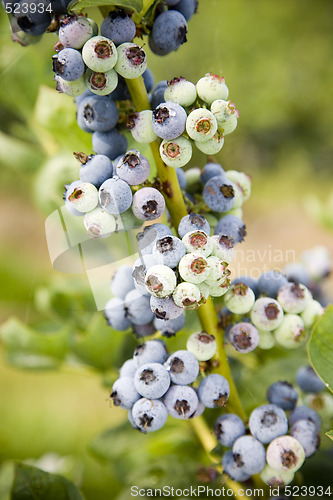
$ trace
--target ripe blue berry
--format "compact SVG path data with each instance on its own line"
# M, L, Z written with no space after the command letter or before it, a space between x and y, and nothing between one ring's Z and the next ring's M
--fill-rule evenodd
M178 104L170 101L166 102L163 102L154 109L152 115L152 128L156 135L161 138L167 140L171 140L177 138L184 132L187 115L185 109Z
M154 323L150 321L149 323L141 325L133 324L132 326L132 330L134 334L137 338L146 337L148 337L154 335L156 331L156 329L153 324Z
M172 8L180 12L184 16L187 21L192 17L197 10L198 2L198 0L179 0L178 2L174 4Z
M290 413L289 418L289 424L290 428L299 420L308 420L312 422L316 425L317 429L320 430L321 426L321 419L317 412L311 408L310 408L306 406L298 406Z
M251 313L251 320L254 325L260 330L267 331L271 331L276 329L282 323L284 315L282 308L278 302L274 299L267 297L263 297L256 300L253 306Z
M168 140L163 140L160 146L160 155L164 163L168 166L176 168L182 167L186 165L190 160L192 156L192 146L190 140L182 136L175 139L167 141Z
M150 301L150 305L155 317L161 320L169 320L177 318L183 314L183 309L177 306L173 301L172 297L163 298L159 298L151 295Z
M239 437L234 443L232 449L235 462L241 467L243 468L244 472L250 475L257 474L261 472L265 466L266 462L265 449L261 442L251 436L247 435Z
M267 393L267 398L270 403L276 405L280 407L284 410L293 410L297 404L298 394L296 390L293 385L285 381L279 381L269 386Z
M124 301L120 298L116 297L111 299L106 303L105 308L104 314L108 324L110 326L115 330L123 331L128 329L131 325L131 322L127 316Z
M174 236L167 235L160 238L155 241L153 249L153 254L154 258L158 264L162 264L171 268L175 268L178 264L182 257L186 254L186 250L185 246L182 241L178 238Z
M48 27L51 22L51 16L47 8L49 4L43 0L38 6L38 10L34 0L28 0L23 3L15 3L12 11L14 14L18 27L26 34L34 36L42 35L46 31Z
M198 361L207 361L215 355L217 348L215 337L211 335L204 331L200 332L194 333L188 337L186 348L190 352L195 356Z
M97 131L93 133L92 138L92 143L94 151L98 154L103 154L107 156L112 160L121 154L125 154L127 147L127 140L124 135L119 133L117 129L113 129L107 132L101 132Z
M110 397L112 400L114 405L128 410L132 408L135 402L141 397L135 388L133 379L130 377L122 377L117 379L113 385L112 390Z
M241 243L244 239L246 235L246 228L244 222L238 217L234 215L226 215L220 219L214 231L215 235L221 235L226 236L234 241L234 244Z
M168 352L166 346L164 342L160 340L147 340L144 344L140 345L136 348L134 352L133 357L139 365L140 366L146 363L164 363L168 356Z
M260 406L253 410L250 416L249 423L250 432L254 437L263 443L269 443L275 438L286 434L288 430L288 421L285 412L278 406L270 404Z
M173 353L167 360L164 365L168 371L170 375L171 380L174 384L181 385L185 385L193 383L196 379L199 373L199 364L196 358L189 351L185 350L180 350Z
M220 175L211 178L205 185L203 191L203 197L205 202L211 210L218 212L224 212L231 209L235 202L235 189L233 184L224 175ZM215 234L218 234L216 227L215 229Z
M132 267L128 265L123 265L118 267L113 275L111 280L110 287L112 292L115 296L120 298L125 299L127 293L135 287L134 282L132 275Z
M147 324L152 321L154 316L150 308L150 304L149 297L141 294L138 290L134 289L128 292L125 297L125 305L127 318L134 324L141 325Z
M288 283L287 279L281 272L273 270L264 272L259 278L258 283L259 294L265 295L269 297L276 298L278 292L281 287Z
M117 61L115 65L115 70L122 76L127 79L133 79L138 77L143 74L147 67L147 58L144 50L137 45L133 43L125 42L117 47L117 52L118 56Z
M108 38L113 41L114 45L119 45L125 42L131 42L135 36L136 32L136 26L133 20L123 11L119 10L108 13L110 14L105 18L101 24L100 31L101 35Z
M164 425L167 419L168 414L164 404L158 400L152 400L144 398L140 398L134 405L132 409L132 417L135 424L142 432L146 433L155 431L161 429Z
M325 388L325 384L318 376L314 370L311 366L302 366L297 372L296 379L299 386L303 392L310 393L317 393L321 391Z
M137 244L139 253L143 255L144 254L151 254L153 250L155 244L157 240L163 237L168 235L172 236L172 232L170 228L164 224L160 223L156 223L149 226L145 226L143 230L136 236L137 240Z
M155 328L161 332L162 336L168 337L172 337L173 336L185 326L185 315L183 314L176 318L168 320L158 319L160 318L155 317L154 321L153 321Z
M143 294L150 295L146 288L145 283L145 279L147 271L149 268L156 264L152 254L146 254L140 256L135 262L133 266L132 273L135 285L135 288Z
M95 30L97 26L93 20L85 17L68 16L60 21L59 36L59 41L63 47L70 47L76 49L81 49L86 42L92 37L97 34Z
M146 221L154 220L160 217L164 213L165 207L165 201L163 196L157 189L150 187L146 187L140 189L134 194L133 199L132 209L134 214L138 219Z
M165 395L163 401L165 405L169 415L177 419L186 419L190 417L196 410L198 406L198 397L194 389L186 385L172 385L169 389Z
M177 176L179 185L181 190L185 190L186 188L186 176L184 171L180 168L178 169L176 169Z
M212 104L214 100L220 99L227 100L229 92L228 88L225 83L225 78L209 73L202 78L198 81L196 86L197 90L198 96L208 104Z
M253 351L259 344L259 333L255 326L250 323L246 322L236 323L230 330L229 333L229 338L232 346L239 352L243 353L247 353ZM230 292L228 291L224 298Z
M216 163L210 162L209 162L202 168L200 176L200 181L202 184L206 184L212 177L220 176L225 174L225 172L221 165Z
M137 185L142 183L146 181L149 175L150 171L150 165L147 159L136 149L132 149L125 154L116 164L116 175L125 181L130 185Z
M149 37L149 44L152 51L153 52L158 55L165 55L176 50L186 41L187 27L187 23L185 17L179 12L171 10L163 12L155 19L152 31Z
M99 191L99 198L100 204L108 213L115 214L119 214L124 212L131 206L132 202L132 194L131 190L129 186L126 182L121 179L117 177L112 178L107 180L100 186Z
M303 465L305 457L305 453L303 448L299 441L293 437L288 435L284 435L276 438L268 445L266 457L268 463L274 470L281 471L288 471L295 472Z
M145 283L146 287L150 294L160 298L164 298L172 294L176 286L177 282L176 276L173 270L168 267L164 265L154 265L148 269L146 275L145 279Z
M134 379L134 383L135 387L139 394L146 398L153 399L157 399L161 397L165 394L168 389L170 385L170 378L169 374L167 370L162 364L156 363L145 363L138 368L135 374Z
M82 119L83 123L92 131L106 132L114 128L117 124L119 116L118 108L112 99L107 96L90 95L85 98L78 104L77 115L77 120Z
M216 421L214 428L214 432L218 442L227 447L231 447L237 439L241 436L245 434L245 427L243 421L237 415L233 414L228 414L220 416Z
M198 395L200 400L206 407L211 408L220 408L225 407L230 393L229 383L222 375L216 374L210 374L200 382L198 389Z
M302 446L305 453L305 457L308 457L312 455L318 450L320 443L320 433L317 428L316 424L308 420L304 419L302 420L298 420L292 427L290 431L290 435L297 439Z
M119 378L124 377L129 377L134 378L134 376L138 368L138 366L136 362L133 358L129 358L131 359L126 360L120 368L119 373Z
M236 455L236 460L233 453L231 450L230 450L224 454L222 462L223 470L232 480L237 481L246 481L250 478L250 474L246 473L244 469L244 464L240 461Z
M57 54L53 56L53 71L58 75L64 80L69 81L74 81L81 77L84 72L85 68L82 58L81 53L77 50L70 48L65 48Z
M159 82L158 82L154 88L152 92L150 102L152 110L153 109L154 109L161 103L165 101L164 96L165 91L167 87L167 80L163 80Z
M200 230L204 232L209 235L210 233L210 227L207 221L204 216L191 212L189 215L183 217L180 222L178 228L178 233L180 238L182 238L188 233L196 230Z
M75 156L80 159L81 165L79 173L80 179L83 182L88 182L92 184L98 189L104 181L112 177L113 169L113 165L111 161L107 156L103 155L93 155L87 156L79 153Z

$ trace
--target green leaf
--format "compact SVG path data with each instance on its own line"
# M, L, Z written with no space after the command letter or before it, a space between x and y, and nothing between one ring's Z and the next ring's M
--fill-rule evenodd
M121 0L117 1L103 0L72 0L68 7L68 11L76 11L74 12L80 11L85 8L98 7L115 7L113 6L121 7L125 9L133 10L137 12L141 11L143 7L143 0Z
M313 367L319 376L324 382L331 392L333 392L333 372L332 368L333 350L333 337L332 333L333 329L333 306L329 305L322 317L318 320L313 329L308 347L309 356Z
M39 333L28 327L16 318L10 318L7 322L2 325L0 329L0 338L4 344L6 359L9 364L21 368L44 369L58 367L64 359L67 351L67 331L61 330L54 333Z
M11 500L83 500L82 496L75 486L68 480L60 476L51 474L43 471L37 468L20 463L15 465L15 476L11 494Z
M333 430L326 432L326 436L328 436L333 442Z

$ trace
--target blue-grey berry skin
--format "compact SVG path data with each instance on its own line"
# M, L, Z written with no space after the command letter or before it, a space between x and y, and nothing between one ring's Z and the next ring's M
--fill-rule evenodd
M150 171L150 165L147 159L138 151L139 150L134 149L127 152L118 162L116 166L116 175L125 181L130 185L138 185L146 181L149 175Z
M148 340L143 344L139 345L135 350L133 355L133 359L135 359L139 366L143 365L143 364L152 362L153 363L164 363L168 356L168 352L166 346L164 342L160 340Z
M288 419L283 409L275 405L269 404L260 406L253 410L250 416L249 423L249 427L251 432L254 437L263 443L267 444L277 437L287 434L288 428Z
M200 400L206 407L211 408L220 408L225 407L230 393L230 389L228 381L221 375L217 374L210 374L202 380L199 386L198 391L198 395Z
M122 11L113 11L105 18L101 24L100 31L101 35L108 38L113 41L114 45L119 45L125 42L131 42L135 36L136 30L136 26L134 22L127 14Z
M197 230L205 231L204 232L209 235L210 233L210 226L204 216L191 212L189 215L183 217L180 222L178 228L178 233L180 238L182 238L188 233Z
M325 386L324 382L320 379L314 370L311 366L302 366L297 372L296 379L297 383L303 392L310 393L317 393L323 390Z
M227 447L231 447L236 440L241 436L245 434L245 427L243 421L237 415L233 414L226 414L221 416L216 420L214 428L214 432L218 442Z
M232 449L235 462L239 464L244 470L247 474L251 475L260 473L266 465L266 453L263 444L253 437L248 435L239 437L234 443Z
M289 281L295 283L300 283L308 287L311 283L311 278L308 272L305 268L303 263L299 262L292 262L288 264L283 268L283 272Z
M137 391L135 387L133 378L129 377L122 377L117 379L113 385L112 390L110 397L114 405L129 410L133 407L134 403L139 399L140 399L140 395Z
M121 154L125 154L127 147L127 140L125 135L119 133L117 129L113 129L106 132L101 132L97 131L93 133L92 138L92 142L93 150L98 154L103 154L107 156L112 160Z
M160 103L153 111L152 126L154 131L157 136L163 139L170 140L177 138L184 132L187 114L184 108L178 104L170 101Z
M131 206L133 197L132 192L128 184L124 181L116 177L107 180L100 186L99 191L99 200L100 204L108 213L115 214L120 214L126 211Z
M196 358L189 351L185 350L180 350L173 353L167 360L164 365L168 371L172 382L178 385L187 385L193 383L197 379L199 372L199 364Z
M76 116L77 124L82 131L89 133L93 133L93 130L87 125L85 120L82 114L78 114L78 112Z
M149 297L141 294L138 290L135 289L128 292L125 298L125 305L128 319L135 324L141 325L149 323L153 318L154 316L151 310Z
M98 34L94 32L94 21L88 18L82 17L70 16L66 16L64 20L60 20L59 39L60 43L65 47L71 47L75 49L81 49L87 40L96 34Z
M134 378L134 376L138 368L138 364L133 358L129 358L131 359L126 360L120 368L119 373L119 378L124 377L129 377Z
M273 270L265 272L261 274L258 281L258 285L259 293L268 297L276 298L279 289L283 286L287 284L288 280L281 272Z
M116 101L129 100L131 99L130 95L125 79L120 75L118 75L118 82L117 86L109 95L109 97Z
M131 322L127 316L124 302L120 297L116 297L111 299L106 303L104 313L106 319L109 326L111 326L113 329L121 331L126 330L131 326Z
M160 217L164 213L165 207L165 201L163 196L157 189L150 187L145 187L140 189L134 194L133 199L132 209L134 214L138 219L146 221L154 220Z
M146 433L156 431L163 427L167 419L168 414L164 404L159 400L152 400L144 398L140 398L134 405L132 409L132 417L135 424L142 432Z
M138 249L139 253L143 255L148 254L152 254L155 243L157 240L165 236L172 236L172 232L170 228L164 224L160 223L156 223L144 227L143 231L139 232L136 237Z
M164 395L169 388L170 384L170 377L169 373L165 367L161 364L157 363L147 363L140 366L137 370L134 377L134 384L136 389L140 395L146 398L153 399L158 399Z
M312 422L316 425L317 429L320 430L321 426L321 419L317 412L311 408L310 408L306 406L298 406L290 413L289 418L289 424L290 428L299 420L308 420Z
M240 461L234 458L234 455L231 449L224 454L222 461L223 470L232 480L241 482L246 481L250 478L250 475L244 471L244 467Z
M111 161L107 156L103 155L92 155L87 157L86 161L81 165L79 173L80 179L83 182L88 182L94 185L98 188L108 179L112 177L113 171L113 165Z
M154 326L152 321L148 323L141 325L133 324L132 327L133 334L138 338L146 337L150 337L156 333L156 329Z
M258 280L250 276L240 276L232 281L231 284L242 283L246 285L250 288L251 288L257 299L258 295Z
M135 283L135 287L141 294L146 295L150 295L146 288L145 283L145 279L147 271L149 268L156 264L152 254L144 254L139 257L135 262L132 269L132 275Z
M198 406L198 397L195 391L192 387L185 385L172 385L164 396L163 401L165 405L169 415L177 419L188 419L196 410Z
M269 386L267 393L267 398L270 403L278 406L284 410L288 410L289 411L294 409L296 405L298 399L298 395L297 391L292 384L285 381L279 381Z
M118 109L114 101L108 96L100 96L95 95L91 96L88 96L79 103L77 113L77 120L82 119L83 123L93 131L106 132L111 130L117 125L119 114Z
M158 82L154 88L153 89L151 95L151 101L150 99L151 108L154 109L161 103L164 102L164 93L168 85L167 80L163 80L159 82Z
M186 254L186 250L185 246L182 241L178 237L168 235L161 238L157 239L154 245L153 250L153 255L157 263L165 265L171 268L175 268L178 264L182 257Z
M304 419L305 420L299 420L295 422L290 431L290 435L297 439L302 446L305 453L305 457L309 457L315 453L318 449L320 444L320 433L317 428L316 424L308 420Z
M124 300L128 292L135 288L134 280L132 274L132 266L124 265L118 267L113 275L111 279L110 287L113 294L118 297Z
M168 320L158 319L156 316L153 322L153 323L156 329L157 330L161 332L162 336L169 338L172 337L185 326L186 320L185 315L183 314L178 317L173 319Z
M93 96L96 97L89 89L86 89L84 93L79 96L75 97L74 100L77 108L85 98Z
M203 189L203 197L205 202L212 211L219 212L225 212L233 208L235 201L235 189L233 183L227 179L224 175L220 175L211 178L205 185ZM216 230L215 228L215 234L220 234Z
M155 19L152 31L149 37L149 42L151 50L158 55L165 55L176 50L186 41L187 27L187 23L185 17L179 12L171 10L162 13Z
M172 297L163 298L159 298L151 295L150 301L150 305L155 317L164 321L173 319L177 318L183 314L183 309L177 306L173 301Z
M209 162L202 168L200 176L200 181L203 185L205 184L213 177L219 176L225 174L225 172L221 165L216 163L210 162Z
M42 35L46 30L51 22L51 16L46 7L50 4L46 1L42 0L38 9L37 10L35 0L28 0L25 2L19 3L15 3L13 11L18 25L19 27L24 33L35 36Z
M197 9L198 4L198 0L180 0L172 6L172 9L179 11L185 18L188 22L191 18L195 13Z
M244 222L238 217L234 215L226 215L220 219L217 225L214 230L214 234L223 235L233 239L234 244L241 243L244 239L246 235L246 228Z
M186 188L186 176L184 170L180 168L176 169L177 176L179 185L181 190L185 190Z
M229 331L229 337L231 345L239 352L243 353L247 353L252 351L258 346L260 337L258 331L256 327L250 323L246 322L236 323Z
M53 56L53 71L62 78L67 81L74 81L78 79L84 73L85 67L81 54L78 50L70 48L65 48L57 54Z
M144 72L142 76L143 78L147 93L150 93L152 90L154 86L154 76L152 71L148 68L144 71Z

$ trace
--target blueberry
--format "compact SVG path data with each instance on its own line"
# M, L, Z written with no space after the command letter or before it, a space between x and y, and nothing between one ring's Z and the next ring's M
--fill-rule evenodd
M208 257L211 253L213 249L213 244L208 234L201 230L194 230L186 233L182 240L187 252L193 252L200 255L204 257Z
M106 180L100 187L99 190L99 200L101 205L108 213L115 214L119 214L124 212L131 206L132 202L132 194L131 190L129 186L126 182L119 178L115 177Z
M146 398L153 399L157 399L161 397L165 394L168 389L170 385L170 377L168 372L166 368L162 365L158 363L145 363L138 368L135 374L134 379L134 383L135 387L139 394Z
M168 85L165 91L164 96L165 100L174 102L186 107L192 105L195 101L197 96L196 91L195 85L184 78L180 77L181 78L175 78L168 82Z
M126 296L125 299L126 316L132 323L140 325L146 324L150 322L154 317L150 307L149 297L141 294L138 290L134 289L129 291Z
M198 397L194 389L186 385L172 385L169 389L165 395L163 401L165 405L169 415L177 419L186 419L190 417L196 410L198 406Z
M113 385L112 390L110 397L114 405L128 410L132 408L135 402L141 397L135 388L133 379L130 377L122 377L117 379Z
M251 290L255 293L256 299L258 295L258 281L250 276L240 276L232 281L232 284L241 283L242 283L246 285L250 288L253 289Z
M305 457L309 457L315 453L319 447L320 443L320 433L317 428L316 424L308 420L304 419L305 420L299 420L295 422L290 431L290 435L297 439L302 446L305 453Z
M229 170L225 172L226 177L235 184L240 187L242 194L242 198L243 202L247 201L249 198L251 194L251 177L246 174L242 172L239 172L235 170Z
M63 79L58 75L53 78L56 82L56 90L61 93L64 93L72 97L77 97L84 93L86 89L86 83L84 75L74 81L67 81Z
M153 254L154 258L158 264L163 264L171 268L175 268L178 264L181 259L186 253L186 249L184 243L178 238L174 236L167 235L160 238L155 241L153 249Z
M252 308L254 304L255 300L255 295L253 291L248 286L243 283L238 283L231 286L226 294L225 293L224 300L225 306L232 312L235 314L245 314L249 312Z
M155 133L158 137L167 140L171 140L177 138L184 132L187 115L185 109L178 104L170 101L160 103L153 111L152 118L152 126Z
M278 292L281 287L287 284L288 280L280 271L271 270L263 273L259 278L258 282L259 294L265 295L269 297L276 298Z
M243 241L246 234L246 228L244 222L239 218L234 215L226 215L220 219L216 227L215 226L214 234L226 236L233 239L234 243L235 244L239 243Z
M265 449L263 445L258 440L251 436L247 435L238 438L234 443L232 448L234 459L238 466L242 467L245 473L251 475L260 473L263 469L266 463Z
M211 296L214 297L220 297L224 295L228 290L230 286L230 280L231 279L227 278L225 280L220 282L220 281L215 284L210 284L209 287L209 291Z
M197 10L198 2L198 0L179 0L178 2L174 4L172 8L178 11L184 16L187 21L191 19L191 18Z
M210 227L207 221L204 216L195 213L191 213L188 215L183 217L180 222L178 228L178 233L180 238L182 238L188 233L195 230L200 230L204 232L209 235L210 233Z
M216 374L210 374L200 382L198 389L198 395L200 400L206 407L211 408L220 408L225 407L230 393L229 383L222 375Z
M71 186L67 190L66 194L66 198L73 206L78 212L84 213L89 212L95 208L98 203L98 192L96 188L93 184L85 182L80 182L80 184L74 187L72 182Z
M118 267L112 277L110 285L111 290L114 295L119 298L124 299L129 291L135 288L134 281L132 275L132 267L128 265L123 265Z
M164 213L165 207L165 201L163 196L157 189L150 187L145 187L140 189L134 194L133 199L132 209L134 214L138 219L146 221L154 220L160 217Z
M152 71L148 68L144 71L144 72L142 76L143 78L147 93L150 93L152 90L154 86L154 76Z
M261 472L260 477L264 482L264 483L273 488L282 488L292 482L294 478L294 473L288 470L286 471L277 471L272 469L267 463L265 467Z
M225 123L229 121L231 117L236 116L237 118L237 112L235 104L231 101L220 99L218 99L213 101L211 105L211 111L215 116L219 126L223 128L225 125Z
M138 365L135 359L131 358L131 359L126 360L120 368L119 373L119 378L124 377L129 377L134 378L134 376L138 368Z
M229 271L227 262L221 260L215 256L211 256L207 258L210 269L209 276L205 279L205 283L210 287L215 287L220 284L224 283L230 274L230 269Z
M89 39L84 45L82 51L82 57L84 61L88 68L95 72L100 72L104 73L109 71L115 66L118 57L117 50L113 42L109 39L103 36L96 36Z
M147 159L137 150L135 149L129 151L117 162L116 169L117 174L116 175L125 181L130 185L138 185L146 181L149 175L150 171L150 165Z
M239 352L243 353L247 353L253 351L259 344L259 333L255 326L250 323L246 322L241 322L236 324L229 330L229 337L231 345ZM225 297L230 292L228 291Z
M160 223L156 223L149 226L145 226L142 232L138 233L136 237L137 241L138 250L140 254L151 254L153 250L155 243L158 239L168 235L172 236L172 232L170 228L164 224Z
M173 301L172 297L163 298L159 298L151 295L150 301L150 305L156 319L165 320L163 321L175 319L183 314L183 309L177 306Z
M153 335L156 333L156 329L152 321L151 322L141 325L133 324L132 327L133 334L138 338L144 337L148 337Z
M183 280L193 284L198 284L204 282L208 277L210 272L210 268L208 259L199 254L194 253L190 253L182 257L179 263L178 270L180 275Z
M318 301L314 300L310 300L307 305L305 309L300 315L303 321L306 328L311 328L317 319L324 313L324 309L322 305Z
M206 141L210 139L214 136L217 131L217 123L216 119L212 113L208 110L204 108L197 108L189 113L186 120L186 131L190 138L196 141Z
M152 400L144 398L140 398L134 405L132 409L132 417L135 424L143 433L152 432L161 429L164 425L167 419L168 414L164 404L158 400Z
M297 404L298 394L296 390L293 385L285 381L279 381L269 386L267 393L267 398L270 403L276 405L280 407L284 410L293 410Z
M13 11L18 25L21 30L25 33L33 36L42 35L46 30L51 22L51 15L47 9L48 5L49 5L47 1L43 0L38 4L38 8L37 10L35 0L28 0L23 3L15 3Z
M214 100L220 99L227 100L229 92L228 88L225 83L225 79L211 73L208 73L198 81L196 85L198 96L208 104L212 104Z
M140 291L143 295L144 294L150 295L146 288L145 283L145 279L147 271L149 268L156 264L152 254L144 254L139 257L135 262L132 269L132 274L134 281L136 289Z
M106 37L113 41L114 45L119 45L125 42L131 42L135 36L136 32L136 26L134 22L125 12L120 10L116 10L109 13L108 17L104 18L100 28L100 32L102 36Z
M85 81L88 88L95 94L99 96L104 96L108 95L117 87L118 81L118 75L114 69L104 72L96 72L89 69L85 73Z
M117 47L117 55L118 59L115 65L115 70L123 77L127 79L133 79L138 77L143 74L147 67L147 58L145 53L143 49L137 45L133 43L125 42Z
M117 129L113 129L107 132L101 132L97 131L93 133L92 138L92 143L94 151L98 154L103 154L107 156L112 160L121 154L125 153L127 149L127 141L126 137L122 134L121 135Z
M145 110L134 114L130 116L127 122L127 126L130 130L134 140L140 143L150 143L156 140L157 136L154 131L152 125L152 110Z
M245 472L243 463L239 460L235 459L233 452L230 450L224 454L222 462L223 470L232 480L237 481L246 481L250 478L250 474Z
M85 214L83 222L86 229L89 235L93 238L105 238L109 236L116 230L116 221L114 216L105 211L102 207L98 206L93 210Z
M176 169L177 176L179 185L181 190L185 190L186 188L186 178L185 173L181 168L177 168L179 169Z
M112 327L113 329L121 331L126 330L131 326L131 322L127 316L124 301L120 298L116 297L111 299L106 303L105 308L104 314L107 321L108 325Z
M176 276L173 270L166 266L158 264L153 266L148 269L146 275L145 279L145 283L146 287L150 294L160 298L164 298L172 294L176 286L177 282Z
M228 115L225 117L222 118L224 119L219 120L220 109L218 109L215 113L215 109L214 110L213 106L216 102L224 102L222 101L213 101L211 110L217 120L220 133L224 136L229 134L233 132L237 127L239 114L236 110L234 105L232 103L232 114ZM225 110L222 110L222 114L223 112Z
M168 356L168 352L166 346L164 342L160 340L147 340L144 344L140 345L136 348L134 352L133 357L140 366L146 363L164 363Z
M159 82L158 83L154 88L151 95L151 105L152 109L154 109L161 103L165 101L164 96L165 91L167 87L167 82L168 81L164 80Z
M205 202L211 210L218 212L224 212L230 210L233 206L235 202L235 189L233 184L224 175L220 175L211 178L205 185L203 191L203 197ZM217 229L218 225L215 229L215 234L219 234L220 231Z
M282 308L278 302L274 299L267 297L263 297L256 300L253 306L251 313L251 320L254 325L260 330L267 331L271 331L276 329L282 323L284 315Z
M199 288L195 284L184 282L177 285L173 293L173 299L176 305L185 309L194 309L198 307L201 300L201 294Z
M219 259L230 264L234 257L234 242L233 238L231 238L225 235L213 235L211 238L213 248L212 251L212 256L216 257ZM235 279L234 281L233 283L235 283Z
M224 144L224 136L222 132L218 129L212 137L207 140L201 141L203 140L196 140L194 141L197 148L202 152L207 155L214 155L218 153L222 148Z
M152 31L149 37L149 44L152 51L153 52L158 55L165 55L176 50L186 41L187 27L187 23L185 17L180 12L169 10L158 15L154 22Z
M192 156L192 146L190 140L185 137L181 136L172 140L163 140L160 146L160 155L163 161L167 166L177 168L185 166L190 160Z
M155 318L153 322L156 329L159 330L164 337L171 337L173 336L185 326L185 317L183 313L182 315L177 317L177 318L166 320L160 319L156 317Z
M289 426L292 427L299 420L308 420L312 422L316 425L317 429L320 430L321 426L321 419L317 412L311 408L309 408L306 406L298 406L290 413L289 418Z
M221 165L216 163L210 162L209 162L202 168L200 176L200 181L202 184L206 184L212 177L220 176L225 174L225 172Z
M199 364L197 360L193 354L186 350L180 350L173 353L167 360L164 365L167 369L170 375L171 380L174 384L181 385L186 385L190 384L194 382L198 376L199 372Z
M298 315L290 314L285 314L283 319L280 325L275 329L274 333L276 341L281 345L289 349L297 348L299 346L305 343L307 336L304 326L303 320Z
M214 432L218 442L227 447L231 447L236 440L241 436L245 434L245 427L243 421L237 415L233 414L228 414L220 416L216 421L214 428Z
M288 421L285 412L278 406L269 404L257 407L250 415L249 424L250 431L254 437L263 443L269 443L276 437L286 434L288 430Z
M125 79L120 75L118 75L118 82L117 87L113 90L109 96L114 100L121 101L126 100L130 100L131 98Z
M85 17L68 16L60 21L59 36L59 41L63 47L70 47L76 49L81 49L86 42L93 36L95 35L95 25L94 21L90 19Z
M216 340L214 336L202 331L203 332L194 333L188 337L186 346L187 350L193 354L199 361L207 361L215 355L217 348Z
M297 372L296 379L299 386L303 392L310 393L317 393L321 391L325 388L325 384L318 376L314 370L311 366L302 366Z
M83 123L93 131L106 132L114 128L117 124L119 116L118 108L112 99L107 96L101 96L93 95L87 97L79 102L77 112L77 120L82 119Z
M274 439L268 446L266 456L268 464L275 470L280 471L288 471L295 472L303 465L305 457L305 453L301 444L293 436L285 435Z
M65 48L57 54L53 56L53 71L63 79L67 81L74 81L81 77L84 72L85 68L82 58L81 53L77 50L70 48Z
M311 294L307 288L303 285L298 283L291 283L291 282L282 286L279 290L277 296L277 300L279 301L285 312L294 314L298 314L304 311L307 305L312 298Z
M289 281L296 283L300 283L308 287L311 283L311 278L309 274L302 263L298 262L293 262L288 264L283 268L283 272Z
M103 155L91 155L87 157L86 155L82 155L81 156L79 152L81 164L79 175L82 182L88 182L92 184L97 188L99 188L103 182L112 177L113 167L111 160L107 156Z

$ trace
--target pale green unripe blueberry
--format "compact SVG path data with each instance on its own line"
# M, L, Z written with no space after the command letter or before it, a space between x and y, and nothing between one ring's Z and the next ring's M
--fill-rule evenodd
M74 207L78 212L85 213L89 212L95 209L98 203L98 191L94 185L90 183L81 183L71 191L73 192L67 192L67 199Z
M200 176L201 172L200 168L196 167L192 167L185 171L186 185L186 192L190 193L194 193L198 192L199 189L201 189Z
M275 330L282 323L284 314L281 306L277 300L267 297L261 297L255 301L251 313L251 322L256 326L258 330L269 331Z
M260 476L263 482L269 486L274 487L283 487L289 484L293 481L294 477L294 472L289 470L283 471L278 471L274 470L271 466L267 464L263 470L261 471Z
M176 275L172 269L164 265L154 265L148 269L145 279L145 283L146 287L150 294L156 297L163 298L168 296L172 294L175 289L177 282Z
M210 294L210 290L208 285L204 282L196 285L199 288L201 296L200 303L200 305L206 303L208 299Z
M243 211L241 207L237 208L233 208L223 213L224 217L226 215L234 215L240 219L243 220Z
M196 88L194 84L184 78L180 77L181 78L175 78L169 82L168 81L168 86L164 93L164 98L166 101L169 100L177 103L185 107L189 106L193 104L197 97Z
M273 439L268 446L266 454L267 462L274 470L284 472L286 471L295 472L303 465L305 458L305 453L302 446L294 437L287 435Z
M244 202L248 200L251 194L251 177L242 172L239 172L235 170L229 170L225 172L226 177L235 184L240 186L243 196L243 202Z
M239 184L234 184L233 182L234 192L234 204L232 208L232 210L236 210L242 207L244 200L243 196L243 192Z
M304 404L317 412L323 420L328 420L328 421L332 418L333 410L333 396L327 392L322 393L308 394L304 399Z
M245 314L249 312L252 308L254 304L255 300L255 295L251 288L243 283L236 283L231 286L226 294L225 293L224 300L225 306L232 312L235 314Z
M210 295L213 297L219 297L223 296L227 292L230 287L230 279L228 278L227 277L224 281L220 282L219 282L215 285L210 285Z
M54 80L57 82L56 89L59 92L64 93L72 97L77 97L84 93L86 89L86 84L84 75L83 75L78 79L74 81L66 81L62 79L59 75L55 75Z
M96 36L89 39L84 45L82 51L82 57L87 67L96 72L106 72L112 69L115 65L117 61L118 56L116 47L114 43L109 39L105 37L101 36Z
M312 296L309 290L302 284L289 282L280 288L277 295L277 299L286 313L298 314L304 311L308 303L312 300Z
M320 303L318 301L314 300L310 300L306 306L304 310L300 315L304 323L305 328L311 328L317 319L324 313L324 309Z
M192 156L192 146L190 141L184 137L180 136L180 137L169 141L163 140L160 146L160 155L164 163L168 166L176 168L182 167L187 164L190 160Z
M219 125L219 129L224 136L229 134L233 132L236 128L238 123L238 119L237 115L231 115L224 123L220 124Z
M225 79L211 73L208 73L198 81L196 85L197 95L208 104L211 105L215 100L219 99L228 100L229 90L225 83Z
M182 243L183 242L188 253L194 252L207 258L212 252L213 246L211 239L204 231L198 230L188 232L182 239Z
M153 130L152 125L152 110L145 110L134 114L135 115L130 116L129 121L127 125L131 132L133 139L139 143L143 143L147 144L152 142L156 140L157 136Z
M229 271L227 262L221 260L215 256L211 256L207 258L210 269L209 276L205 279L205 283L210 287L210 286L214 287L222 282L224 282L227 277L231 275L230 269Z
M178 269L181 277L186 281L190 283L197 284L201 283L206 280L209 275L210 269L207 258L206 258L199 254L194 253L190 253L182 257L179 263Z
M262 349L265 350L269 350L273 348L276 344L276 341L273 333L269 331L258 330L259 334L259 342L258 346Z
M107 212L101 207L98 207L90 212L85 214L83 222L86 229L89 235L94 238L103 238L107 237L116 230L116 222L115 217Z
M196 141L206 141L214 136L217 131L217 122L215 116L208 110L204 108L199 108L189 112L191 113L187 116L186 125L186 131L190 138Z
M85 76L86 85L90 91L97 95L107 95L111 93L117 87L118 81L118 77L117 73L113 68L109 71L105 72L95 72L87 68Z
M220 260L227 262L228 264L232 262L234 255L234 249L233 240L223 235L213 235L211 239L213 247L212 252L212 256L216 257Z
M201 294L199 288L194 284L188 282L185 282L178 284L173 293L173 299L176 305L185 309L194 309L198 307L201 299Z
M116 63L115 68L118 73L125 78L129 79L133 79L138 77L143 74L147 67L147 58L145 53L143 49L136 44L128 42L125 42L117 47L118 58Z
M275 338L278 344L290 349L296 348L305 343L307 335L305 330L304 323L301 317L297 315L293 314L285 314L282 322L278 328L274 330Z
M219 99L213 102L210 109L216 118L219 125L224 123L224 122L228 120L229 117L237 113L236 107L234 103L233 102L229 100L230 101Z
M215 355L217 348L215 337L211 335L204 331L195 333L190 336L187 341L186 348L190 352L196 357L198 361L207 361Z
M198 149L205 154L209 155L213 155L218 153L222 148L224 144L224 137L223 133L219 130L217 130L213 137L209 139L206 141L201 141L195 140L195 144Z

